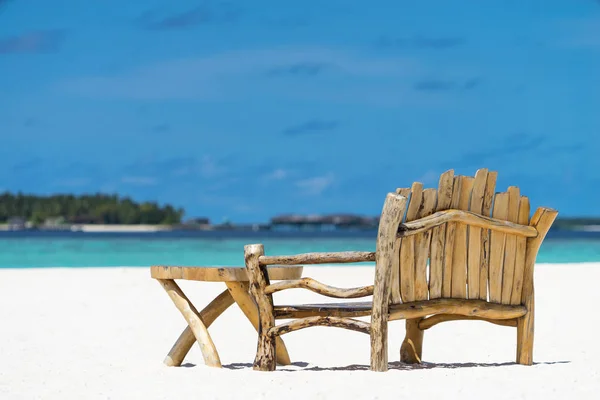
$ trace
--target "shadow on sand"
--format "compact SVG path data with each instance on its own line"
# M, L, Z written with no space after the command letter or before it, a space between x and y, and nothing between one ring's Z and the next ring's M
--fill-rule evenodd
M390 362L388 366L390 370L412 370L435 369L477 368L486 367L497 367L514 366L519 364L514 362L496 363L434 363L424 362L420 364L408 364L400 362ZM358 364L336 367L321 367L315 366L309 367L309 364L305 362L295 362L290 365L299 369L290 369L283 366L278 366L277 370L282 371L294 372L303 371L369 371L369 365ZM249 363L234 363L223 365L223 368L235 370L239 369L252 368L253 364ZM551 361L549 362L537 362L533 365L542 365L565 364L570 363L570 361Z

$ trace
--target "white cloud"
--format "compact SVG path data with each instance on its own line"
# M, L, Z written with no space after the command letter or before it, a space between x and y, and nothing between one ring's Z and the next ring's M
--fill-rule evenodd
M328 173L328 174L320 176L304 179L296 182L296 186L305 194L310 195L318 195L322 194L325 190L333 184L334 180L334 176L332 173Z
M282 180L289 176L290 172L284 169L278 168L280 169L276 169L269 173L262 178L266 181L273 181L273 180L277 181Z

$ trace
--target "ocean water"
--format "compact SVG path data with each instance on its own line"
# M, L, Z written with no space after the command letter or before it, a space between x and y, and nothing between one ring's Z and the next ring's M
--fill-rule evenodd
M327 251L375 251L375 232L230 232L170 232L135 234L48 232L0 232L0 268L73 267L98 267L168 265L207 266L243 266L243 245L254 243L264 243L266 255L280 255ZM567 263L600 262L600 232L550 232L541 249L537 260L541 263Z

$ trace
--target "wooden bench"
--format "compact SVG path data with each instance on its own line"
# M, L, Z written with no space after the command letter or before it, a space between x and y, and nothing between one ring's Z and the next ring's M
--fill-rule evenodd
M291 256L265 256L262 244L245 245L245 261L251 283L250 290L259 309L260 326L254 370L275 370L276 338L284 334L312 326L334 326L366 333L371 337L371 370L386 371L388 367L387 321L406 319L406 335L400 350L400 360L409 363L421 362L424 331L441 322L456 320L480 320L517 328L517 364L532 365L534 326L534 297L533 270L538 251L546 234L558 214L551 208L538 208L530 219L530 205L527 197L521 196L518 187L510 186L507 192L495 193L497 173L480 168L474 177L454 175L452 169L441 175L437 189L425 189L418 181L408 188L387 195L380 219L375 252L313 253ZM266 266L276 264L309 264L376 261L374 285L345 289L329 286L309 278L273 283L269 281ZM373 296L373 301L299 305L273 305L272 293L291 288L303 288L326 296L344 299ZM361 316L371 316L370 323L353 318ZM277 326L276 319L293 319Z

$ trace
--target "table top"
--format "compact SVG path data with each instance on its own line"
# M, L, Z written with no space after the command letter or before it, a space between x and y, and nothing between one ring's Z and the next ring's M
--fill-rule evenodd
M249 281L245 267L229 267L207 266L151 266L151 277L155 279L175 279L218 282L235 281ZM300 279L302 275L303 266L269 266L268 269L270 280L287 280Z

